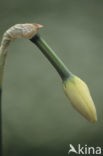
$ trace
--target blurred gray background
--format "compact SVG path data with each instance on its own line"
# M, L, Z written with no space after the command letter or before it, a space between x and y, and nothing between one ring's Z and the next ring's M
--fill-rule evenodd
M13 42L10 47L6 65L3 86L2 112L3 120L2 124L3 138L3 156L44 156L42 155L49 156L68 156L69 144L73 144L76 148L78 144L92 146L99 146L103 147L103 1L101 0L42 0L20 0L4 0L0 2L0 40L6 29L17 23L39 23L45 26L40 31L41 35L56 52L74 74L75 74L85 81L88 85L96 106L98 115L98 122L95 124L91 124L75 111L66 97L63 92L61 80L55 70L37 47L28 40L24 39L20 39Z

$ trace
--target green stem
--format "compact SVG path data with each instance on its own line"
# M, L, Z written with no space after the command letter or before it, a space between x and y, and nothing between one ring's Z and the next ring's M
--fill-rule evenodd
M0 156L2 156L2 116L1 111L2 113L1 108L2 110L1 106L1 102L2 98L1 100L2 96L2 90L0 86Z
M67 79L71 76L72 76L72 74L69 70L60 59L55 53L48 45L37 33L32 39L30 39L32 42L36 44L36 45L48 59L55 68L59 74L61 78L63 81Z

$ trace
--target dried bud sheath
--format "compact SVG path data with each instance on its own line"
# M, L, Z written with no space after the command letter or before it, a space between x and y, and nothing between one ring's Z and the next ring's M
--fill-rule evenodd
M6 58L8 49L9 46L11 41L16 39L19 38L24 38L29 39L33 37L34 35L35 37L35 35L42 26L43 25L37 24L30 24L26 23L28 24L17 24L11 27L4 33L1 44L0 49L0 87L2 84L2 80L4 68Z

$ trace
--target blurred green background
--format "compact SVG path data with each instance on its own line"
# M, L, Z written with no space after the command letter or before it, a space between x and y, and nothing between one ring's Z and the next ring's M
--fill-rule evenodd
M42 155L49 156L68 156L69 144L73 144L76 148L78 144L92 146L99 146L103 147L103 66L103 0L42 0L20 0L4 0L0 2L0 40L6 29L17 23L39 23L45 26L39 31L42 36L56 52L69 68L74 73L85 81L89 87L97 109L98 117L98 122L95 124L91 124L75 111L66 97L63 92L61 80L55 70L35 45L28 40L24 39L19 39L13 42L10 47L6 65L3 86L2 112L3 120L2 124L3 140L3 156L44 156Z

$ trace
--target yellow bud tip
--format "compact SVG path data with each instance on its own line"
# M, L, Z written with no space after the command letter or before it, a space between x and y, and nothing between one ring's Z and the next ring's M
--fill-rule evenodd
M85 82L80 79L80 78L76 76L73 76L69 78L69 79L64 82L63 81L63 85L64 91L66 95L70 101L73 107L82 115L89 121L93 123L95 123L97 120L97 115L95 106L91 96L88 88Z

